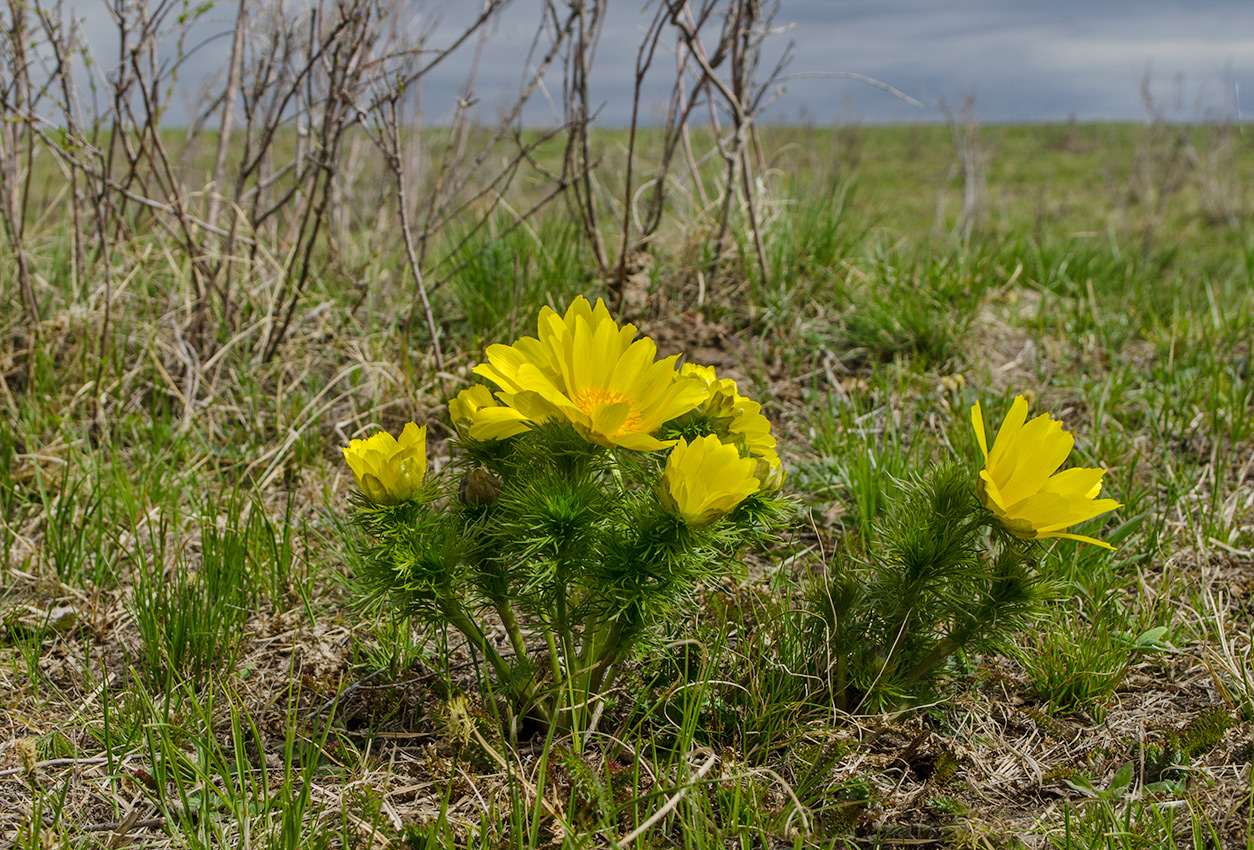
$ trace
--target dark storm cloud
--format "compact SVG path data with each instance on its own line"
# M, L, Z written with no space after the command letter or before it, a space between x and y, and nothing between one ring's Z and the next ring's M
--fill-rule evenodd
M770 121L935 121L943 118L937 106L941 96L954 105L974 91L978 116L985 122L1081 119L1142 120L1146 115L1141 94L1141 80L1149 78L1153 99L1170 119L1189 119L1254 115L1254 4L1248 0L1117 0L1108 3L1091 0L946 0L784 0L774 23L792 27L769 41L768 61L779 56L791 40L796 49L785 94L763 118ZM598 49L590 91L602 125L621 126L629 120L636 53L656 3L614 1ZM540 20L537 0L513 0L493 31L478 72L476 110L488 122L515 97L528 70L527 57ZM471 63L475 44L469 43L423 80L424 120L444 124L454 115ZM186 61L172 118L186 120L204 91L218 85L229 42L219 36ZM431 45L446 44L475 15L480 3L469 0L417 0L410 30L429 32ZM667 40L647 81L643 114L648 120L662 115L673 73L673 40ZM561 72L554 67L523 118L530 124L548 124L561 117ZM106 66L117 52L103 4L83 0L76 6ZM190 44L230 30L235 4L219 3L206 14ZM851 72L879 79L923 103L919 109L865 84L829 76L833 72Z
M1139 87L1147 74L1154 98L1171 117L1184 119L1234 114L1236 91L1254 92L1254 4L1242 1L1179 3L1160 0L1102 3L1061 0L1049 3L1011 3L989 0L957 2L829 2L790 0L783 8L798 24L797 63L799 67L830 64L876 77L923 101L928 107L919 114L845 81L824 87L810 81L791 85L788 100L808 104L818 120L883 120L938 119L937 99L943 95L951 104L973 90L983 120L1059 120L1067 118L1136 120L1146 116Z

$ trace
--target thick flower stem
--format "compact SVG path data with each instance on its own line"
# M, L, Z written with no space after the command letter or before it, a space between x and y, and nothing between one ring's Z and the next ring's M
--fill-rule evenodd
M495 608L506 630L512 647L518 659L525 662L530 660L522 633L511 605L506 601L497 601Z
M612 623L592 668L589 672L587 692L589 697L599 692L604 682L606 673L613 663L620 658L625 647L621 646L625 632L624 617L620 617Z
M481 629L471 620L460 604L453 600L446 600L441 603L441 610L449 624L457 628L488 661L495 671L499 680L509 689L511 698L519 705L529 710L533 709L538 710L544 720L548 721L551 717L547 706L535 700L534 678L529 676L525 684L517 683L510 666L499 653L487 640Z
M935 666L946 659L961 646L958 642L949 637L942 639L932 651L909 671L902 681L901 687L906 690L913 685Z

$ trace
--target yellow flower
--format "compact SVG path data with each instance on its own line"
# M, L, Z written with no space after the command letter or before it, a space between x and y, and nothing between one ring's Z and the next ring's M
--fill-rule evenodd
M782 486L784 471L776 450L777 442L771 432L771 423L761 412L761 404L739 394L735 381L728 378L718 379L714 367L686 363L681 370L682 375L698 378L705 384L707 395L698 408L707 416L713 431L725 442L737 445L744 454L759 459L759 476L764 489L777 489Z
M503 439L528 430L528 425L518 411L501 407L487 386L475 385L463 390L449 402L449 414L455 428L462 437L470 436L473 430L477 439Z
M763 491L777 491L782 487L786 472L783 467L782 462L777 452L773 450L766 450L754 459L757 463L755 471L755 475L759 481Z
M367 498L376 504L393 505L412 499L418 492L424 479L426 467L426 426L419 427L411 421L402 430L399 440L386 432L381 432L366 439L353 439L343 452L359 487Z
M1054 474L1068 456L1074 444L1073 436L1062 429L1062 424L1044 413L1027 422L1028 402L1023 396L1017 396L1001 425L991 452L987 446L982 411L978 402L972 407L972 420L985 461L977 486L980 499L1012 535L1029 539L1065 537L1113 549L1111 545L1093 538L1064 532L1066 528L1122 506L1113 499L1097 499L1105 470L1093 468L1075 468Z
M469 434L476 439L495 439L498 430L560 418L570 422L585 439L607 447L619 446L637 450L658 450L672 444L651 436L663 423L696 407L705 394L701 381L677 375L674 356L656 361L656 346L648 337L633 341L637 329L629 324L619 328L599 299L594 309L580 296L562 317L547 307L540 311L537 338L524 337L511 346L493 345L487 350L488 363L478 365L474 371L502 388L497 395L505 409L485 411L476 417Z
M706 397L698 407L712 420L729 420L735 416L737 400L746 400L739 393L735 381L728 378L718 379L715 367L686 363L681 368L681 375L697 378L703 382L706 388Z
M691 443L681 439L668 457L662 480L660 498L665 508L695 527L705 526L735 509L746 497L758 491L760 484L755 474L758 462L752 458L741 458L735 446L724 444L715 436L696 437Z

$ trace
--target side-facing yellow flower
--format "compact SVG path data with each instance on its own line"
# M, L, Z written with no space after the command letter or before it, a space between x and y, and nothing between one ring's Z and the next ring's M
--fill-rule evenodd
M698 378L705 384L707 396L697 408L705 414L713 430L723 441L737 445L743 454L759 459L759 478L764 489L777 489L782 486L784 471L776 449L777 443L772 431L770 422L762 413L760 404L740 394L735 381L729 378L719 379L714 368L695 364L685 364L680 371L682 375Z
M691 443L681 439L669 455L662 478L660 497L664 507L695 527L702 527L731 512L748 496L758 491L760 484L755 474L758 463L755 458L741 458L735 446L724 444L715 435L696 437Z
M529 427L521 413L510 408L503 408L497 401L489 388L483 385L474 385L459 392L449 403L449 415L456 431L463 437L470 436L473 432L477 439L502 439L526 431Z
M771 492L779 490L783 485L786 473L778 453L772 449L764 450L760 455L753 458L757 463L755 474L761 485L761 490Z
M714 367L690 363L685 363L681 368L681 375L697 378L703 382L706 388L706 396L699 406L701 411L713 421L726 420L730 421L735 415L737 402L747 400L739 394L735 380L728 378L719 379Z
M1066 528L1122 506L1113 499L1098 499L1105 470L1094 468L1074 468L1055 474L1072 450L1075 439L1046 413L1027 421L1028 403L1023 396L1017 396L1000 427L991 451L987 446L982 410L978 401L972 408L972 421L985 461L977 486L981 500L1011 534L1026 539L1065 537L1113 549L1112 545L1090 537L1064 532Z
M580 296L563 316L543 307L538 320L538 339L526 337L511 346L493 345L487 351L488 363L477 366L475 372L500 386L499 400L515 413L489 411L477 418L469 434L478 439L494 438L491 428L512 416L514 422L540 422L559 417L571 423L587 440L608 447L618 446L638 450L657 450L671 445L652 436L663 423L695 408L705 393L700 381L677 375L674 356L658 361L656 346L648 337L632 341L637 331L630 323L620 329L599 299L594 309Z
M426 472L426 426L420 427L411 421L403 428L399 440L386 432L381 432L366 439L353 439L343 451L357 484L367 498L376 504L393 505L412 499L420 489Z

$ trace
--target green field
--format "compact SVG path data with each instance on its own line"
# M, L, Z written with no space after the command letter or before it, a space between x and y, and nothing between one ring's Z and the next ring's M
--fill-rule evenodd
M507 144L479 164L484 178L459 187L419 258L431 306L428 324L382 169L364 135L347 134L321 230L299 229L318 197L270 185L281 211L251 224L234 244L183 229L170 209L120 201L96 231L70 212L100 213L44 149L29 162L21 237L0 236L0 587L0 848L93 847L1057 847L1061 848L1254 847L1254 485L1254 131L1239 125L970 126L957 145L948 127L762 127L752 155L752 209L741 193L719 243L719 160L672 168L662 222L633 267L648 299L632 319L660 348L732 376L772 421L795 509L785 532L748 552L640 646L586 743L507 724L493 676L458 635L360 603L347 520L354 483L341 451L353 437L424 423L435 468L455 457L447 406L491 344L534 333L539 308L612 295L576 206L548 195L563 161L560 140L539 143L503 190L478 192L509 163ZM1026 628L950 657L929 688L877 703L846 704L829 687L838 660L815 634L826 577L888 551L891 518L910 481L949 460L980 467L969 411L978 400L994 426L1018 393L1062 421L1077 440L1069 464L1107 469L1103 491L1123 507L1082 527L1118 550L1050 540L1032 566L1044 592ZM588 189L614 269L626 214L636 229L659 153L656 133L643 136L625 210L626 132L592 133ZM193 212L207 204L214 139L167 138ZM426 158L412 202L420 223L445 190L438 168L454 139L410 139ZM132 193L159 197L160 168L142 163Z

